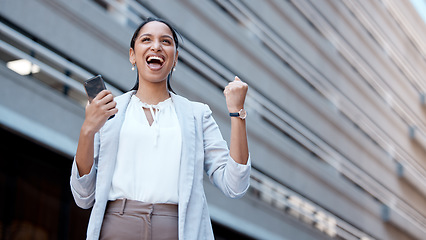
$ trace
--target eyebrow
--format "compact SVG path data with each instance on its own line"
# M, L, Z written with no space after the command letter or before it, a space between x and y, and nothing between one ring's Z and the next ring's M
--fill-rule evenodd
M146 34L141 34L139 38L143 37L144 36L152 36L152 34L148 33L144 33ZM169 35L163 35L160 37L166 37L172 39L174 39Z

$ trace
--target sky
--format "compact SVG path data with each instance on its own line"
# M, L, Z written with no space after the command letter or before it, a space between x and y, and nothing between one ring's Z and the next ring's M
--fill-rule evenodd
M419 13L422 18L423 18L424 22L426 22L426 0L411 0L412 3Z

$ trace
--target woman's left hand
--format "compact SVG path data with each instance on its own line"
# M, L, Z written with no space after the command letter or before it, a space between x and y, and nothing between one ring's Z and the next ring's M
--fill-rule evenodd
M237 112L244 108L244 104L246 96L248 89L248 85L244 82L240 80L236 75L235 79L226 86L223 92L225 96L228 110L230 113Z

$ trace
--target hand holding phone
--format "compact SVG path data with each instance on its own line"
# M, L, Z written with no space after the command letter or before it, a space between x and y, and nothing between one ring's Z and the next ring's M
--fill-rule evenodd
M94 77L89 79L84 82L84 85L89 101L90 104L93 100L101 91L106 89L106 86L104 81L101 75L98 75ZM109 117L108 120L113 118L116 115L113 115Z

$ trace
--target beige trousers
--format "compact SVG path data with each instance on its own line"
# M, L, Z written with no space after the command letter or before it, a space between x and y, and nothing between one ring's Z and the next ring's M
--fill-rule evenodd
M151 204L132 200L121 199L108 202L103 222L100 236L100 240L114 240L118 239L123 240L165 240L178 239L178 206L175 204Z

